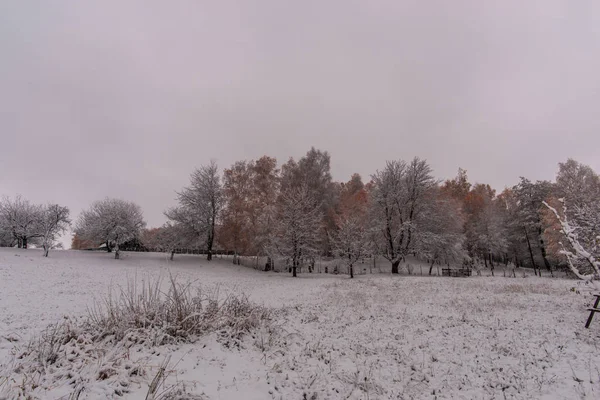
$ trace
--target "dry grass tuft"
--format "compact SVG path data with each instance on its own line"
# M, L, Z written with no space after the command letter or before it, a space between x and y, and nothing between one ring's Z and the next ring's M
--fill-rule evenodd
M0 399L4 394L11 398L40 398L35 394L56 385L69 385L73 387L71 398L77 399L90 381L100 381L114 388L114 394L120 396L129 392L129 381L143 381L146 374L144 367L129 360L129 349L134 346L152 347L175 343L193 342L202 336L217 331L220 339L226 343L239 341L243 335L261 329L271 324L271 312L266 308L252 304L245 295L229 295L221 300L218 290L204 292L188 283L183 285L170 275L166 291L161 290L162 284L160 279L150 279L139 288L133 278L129 280L117 299L110 295L88 310L88 314L80 318L65 318L62 322L48 326L39 336L29 341L27 345L17 350L9 368L0 372L5 378L0 380ZM165 388L168 360L161 367L150 387L150 399L160 399L187 398L181 386Z

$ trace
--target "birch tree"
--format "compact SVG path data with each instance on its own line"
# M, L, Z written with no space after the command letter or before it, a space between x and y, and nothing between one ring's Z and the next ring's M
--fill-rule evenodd
M246 255L253 250L253 240L256 236L254 230L255 226L254 222L257 210L252 200L254 169L254 162L238 161L231 168L224 170L223 183L223 187L224 205L221 219L222 223L219 232L219 242L227 248L234 251L233 263L239 263L238 255Z
M569 221L567 205L564 199L560 199L562 206L562 212L551 206L545 201L542 203L554 214L560 225L560 230L570 247L564 246L561 252L567 259L570 270L580 279L590 281L600 278L600 258L598 258L598 252L600 245L600 205L593 208L588 205L586 210L578 209L575 210L585 222L586 228ZM594 227L594 241L587 249L580 241L579 235L582 230ZM582 266L576 265L575 260L581 260L585 264Z

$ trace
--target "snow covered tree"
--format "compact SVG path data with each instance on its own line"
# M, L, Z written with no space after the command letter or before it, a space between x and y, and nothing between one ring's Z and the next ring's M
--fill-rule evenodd
M570 213L575 211L577 207L581 207L595 203L600 199L600 176L590 167L580 163L573 159L569 159L564 163L559 163L559 170L556 177L556 191L555 195L559 198L564 198L566 203L569 204L568 212ZM569 219L573 219L573 215L569 215Z
M266 269L272 269L274 266L274 257L276 253L274 225L277 217L277 203L280 185L276 159L267 156L263 156L254 163L253 172L252 189L250 199L250 209L252 210L250 223L252 227L253 236L252 240L254 249L257 255L262 254L268 257Z
M1 229L7 234L11 235L17 243L17 247L26 249L33 239L39 239L40 235L38 228L38 224L41 217L42 208L38 205L31 204L28 200L24 199L20 196L16 196L14 200L4 197L0 204L0 219L5 228Z
M550 195L545 199L547 203L560 212L564 212L562 203L558 200L563 198L563 204L567 205L565 217L571 227L577 227L577 238L580 245L589 250L595 246L597 236L596 231L588 224L593 220L594 210L598 208L600 196L600 176L590 167L569 158L565 163L560 163L556 178L556 182ZM569 242L564 240L561 224L554 213L545 207L545 211L541 214L544 227L543 235L547 246L549 257L555 262L570 268L570 262L577 268L585 272L589 267L589 263L584 258L578 257L566 258L564 250L574 252Z
M275 245L281 255L291 260L293 276L297 277L297 269L301 264L302 260L314 258L318 252L320 236L319 231L322 220L322 212L320 208L320 204L315 201L306 186L298 188L291 188L282 193L280 198L275 233Z
M415 158L409 163L402 161L394 161L388 162L384 170L378 172L372 177L371 210L371 217L376 235L376 244L378 252L392 263L392 274L398 274L400 262L409 254L419 248L419 237L424 226L419 223L431 206L432 189L437 185L431 174L431 170L425 160Z
M340 198L340 212L335 216L336 228L331 235L331 242L333 253L341 258L347 264L351 278L354 278L354 264L363 257L370 253L371 249L370 233L367 222L368 200L368 196L361 178L359 174L354 174L349 182L341 185Z
M515 185L512 190L514 196L515 204L513 219L513 232L520 235L521 240L525 238L530 259L533 265L534 272L537 268L533 252L533 248L538 247L541 254L541 257L545 267L548 271L552 270L547 254L547 250L543 232L544 228L542 215L543 201L547 199L552 190L552 183L545 181L538 181L534 183L525 178L521 177L519 184Z
M467 171L461 168L459 168L457 176L454 179L448 180L442 185L441 189L445 194L458 200L462 203L465 199L469 193L472 185L468 180Z
M464 217L460 201L450 195L441 189L437 188L433 191L432 198L432 202L428 212L423 215L421 223L422 227L420 236L418 253L430 261L430 266L429 273L431 276L434 263L444 261L461 261L468 257L464 248L465 236L463 231Z
M119 246L139 236L146 224L143 218L143 214L139 205L119 199L106 198L106 199L93 203L91 207L81 213L76 224L75 232L77 236L84 240L88 240L97 244L106 244L108 250L114 249L115 253L115 260L120 257Z
M224 202L223 193L217 164L212 160L210 164L202 166L194 171L191 175L190 180L190 185L184 188L178 195L179 207L168 210L165 215L174 222L185 224L187 232L194 232L198 235L199 239L204 239L207 253L207 261L212 260L213 246L215 242L216 227Z
M569 220L567 206L564 199L559 199L563 206L562 213L544 201L543 203L555 216L559 222L561 231L571 248L563 246L562 254L566 256L570 269L579 279L591 281L595 279L600 279L600 259L598 256L600 245L600 203L594 207L590 206L585 206L586 209L578 208L574 211L579 215L579 219L585 223L582 226ZM591 234L595 235L593 242L586 247L580 241L579 235L583 230L587 235ZM584 262L582 266L575 263L574 260L580 260Z
M70 212L68 208L57 204L48 204L42 208L38 222L37 227L38 232L41 238L45 257L48 257L49 251L56 243L57 238L68 229L71 223L69 216Z
M308 193L320 206L323 217L323 223L320 230L321 253L327 253L330 249L328 232L335 228L335 208L337 204L335 185L332 181L330 169L330 156L328 152L319 150L313 147L298 161L291 159L281 167L281 190L286 191L290 189L298 189L304 186Z
M1 215L0 218L0 247L10 247L14 246L15 242L14 236L8 227L2 219Z
M187 227L186 225L177 223L168 222L159 228L156 228L144 231L140 238L144 246L155 251L164 252L170 254L169 258L172 262L176 250L179 249L193 248L198 246L198 237L195 233L186 231Z
M232 167L224 171L223 184L224 206L221 219L222 223L219 233L219 242L227 248L234 251L234 263L239 262L238 255L245 255L252 251L253 239L255 235L253 222L255 218L256 208L256 204L252 202L254 162L238 161Z
M368 253L370 249L370 238L364 222L359 215L344 215L338 218L337 225L337 230L334 234L332 240L332 245L334 253L342 259L347 264L350 274L350 278L354 278L354 264Z
M479 217L476 224L476 244L481 253L485 263L489 260L490 268L494 269L494 256L500 258L505 252L508 244L505 220L505 215L501 203L493 201L486 205Z
M507 218L506 209L505 204L497 199L496 192L488 184L475 184L471 189L464 202L464 209L467 220L465 227L465 231L467 239L466 246L471 257L481 257L486 266L490 265L493 271L494 265L494 258L501 258L505 255L508 245Z

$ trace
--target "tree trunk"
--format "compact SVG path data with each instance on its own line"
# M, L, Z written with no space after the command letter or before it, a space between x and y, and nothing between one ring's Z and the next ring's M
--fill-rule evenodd
M350 264L350 278L354 278L353 268L353 264Z
M430 277L432 274L432 270L435 262L435 258L434 260L433 258L429 269L429 273Z
M108 253L110 253L112 250L109 242L107 240L106 244L106 248Z
M118 247L118 245L115 250L115 259L119 259L120 257L120 251Z
M44 257L48 257L49 250L49 246L45 245L43 246L44 252Z
M553 274L551 266L547 258L547 254L543 237L543 235L541 227L541 225L538 230L540 244L540 248L544 263L545 266L548 271L550 271L552 278Z
M392 262L392 274L397 274L399 273L399 269L400 259L397 259Z
M537 266L535 262L534 256L532 250L530 241L526 227L523 227L525 234L529 252L532 264L532 266L534 270L534 273L537 277Z
M269 255L267 258L267 261L265 265L265 271L271 271L273 269L272 266L272 259Z
M170 261L173 261L175 252L175 250L172 250L170 256Z
M28 242L26 241L28 241L27 237L23 237L22 242L22 247L23 249L27 249L28 247Z
M295 259L293 262L292 271L292 275L293 277L297 277L297 262Z

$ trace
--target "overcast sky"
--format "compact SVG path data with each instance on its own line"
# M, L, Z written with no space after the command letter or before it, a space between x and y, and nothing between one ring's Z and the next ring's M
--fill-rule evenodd
M74 218L93 201L111 195L141 204L150 227L164 223L163 210L174 203L175 191L185 185L193 168L214 158L224 168L241 159L255 159L267 153L282 162L303 155L311 146L330 151L334 179L347 180L354 171L367 178L388 159L409 159L416 155L428 159L438 179L453 177L459 166L467 169L471 180L489 183L498 190L515 184L521 174L532 179L553 179L559 162L572 157L600 171L600 7L598 0L488 1L368 1L364 0L272 1L41 1L2 0L0 4L0 195L20 194L35 202L57 202L71 207Z

